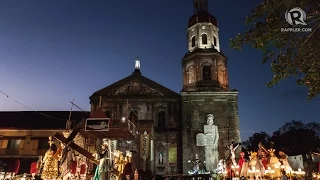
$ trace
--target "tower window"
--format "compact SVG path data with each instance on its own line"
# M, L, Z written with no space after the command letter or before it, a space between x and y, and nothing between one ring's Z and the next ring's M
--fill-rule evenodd
M203 74L203 80L208 81L208 80L212 80L211 70L211 66L203 66L203 70L202 68Z
M196 42L195 37L194 35L191 40L192 42L192 47L195 47L195 42L196 44L195 40Z
M214 43L213 41L214 46L217 46L217 39L215 35L214 38Z
M207 44L207 35L206 34L202 34L202 44Z
M164 116L166 116L164 111L160 111L159 113L158 111L158 120L157 118L158 122L157 123L159 128L164 128L165 126L166 117Z
M107 118L111 118L111 112L110 111L106 111L105 114Z
M138 122L138 112L134 110L132 112L131 110L130 117L131 122L136 123Z

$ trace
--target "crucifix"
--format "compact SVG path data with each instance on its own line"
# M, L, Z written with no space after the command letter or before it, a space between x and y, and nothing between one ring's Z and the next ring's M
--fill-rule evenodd
M82 119L80 123L77 125L75 127L72 131L70 135L66 138L61 134L60 133L56 133L53 137L58 140L65 145L70 147L71 148L84 156L96 164L99 164L99 162L93 157L91 153L74 143L73 141L76 136L79 132L82 127L84 126L85 120L86 119Z
M240 143L235 144L233 141L232 141L230 145L227 145L227 147L230 151L232 161L233 165L237 164L235 158L235 152L238 147L239 147Z

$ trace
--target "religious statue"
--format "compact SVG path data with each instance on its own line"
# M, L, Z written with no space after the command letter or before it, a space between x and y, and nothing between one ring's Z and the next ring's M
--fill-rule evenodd
M288 156L282 151L279 151L279 160L281 164L282 167L280 168L283 169L285 171L292 171L291 165L290 167L288 160L287 159Z
M260 152L259 150L260 156L261 157L259 157L261 161L261 162L266 170L268 168L269 158L269 151L266 150L264 146L263 146L261 142L260 141L258 145Z
M250 156L249 157L250 159L249 164L249 168L251 168L247 171L250 173L250 176L257 177L261 177L264 173L265 169L263 165L259 159L258 160L258 156L257 152L250 152Z
M105 180L110 178L108 172L112 171L111 170L110 156L109 152L109 148L108 143L109 143L108 139L103 139L102 142L101 147L101 151L92 155L95 157L98 161L99 159L99 164L97 167L94 179L96 179Z
M275 177L279 177L281 175L280 168L281 164L278 158L274 153L275 151L275 149L268 149L270 157L269 162L269 167L273 170L275 171Z
M239 173L240 177L245 177L247 176L248 168L248 162L246 158L245 160L245 152L240 152L240 157L238 162L239 168Z
M137 57L135 61L135 69L140 69L140 61L138 57Z
M239 168L240 173L241 171L241 169L244 163L246 162L245 157L245 153L244 152L240 152L240 157L238 162Z
M221 174L225 172L226 170L226 165L225 160L221 159L222 160L219 160L216 171L218 174Z
M57 152L57 148L54 141L53 140L51 136L49 138L48 144L49 142L49 148L47 152L46 152L44 157L42 161L44 164L43 163L43 168L41 174L41 178L44 179L48 179L46 180L52 179L56 179L58 175L58 160L54 158L55 153Z
M235 144L233 141L232 141L230 145L227 146L230 151L231 158L233 165L236 165L237 164L235 158L235 150L239 147L240 143Z
M205 163L207 171L213 172L216 168L218 163L219 158L218 151L219 133L218 128L214 123L214 117L211 113L206 116L207 120L207 125L204 126L204 134L206 139L205 154Z
M197 153L195 156L195 160L191 162L194 164L193 171L192 169L191 174L198 174L200 169L200 164L204 163L203 162L199 160L198 155Z
M61 145L61 150L62 150L59 156L60 156L60 160L59 164L61 176L64 177L68 177L69 173L73 175L75 174L76 167L73 166L75 166L74 163L76 162L75 155L74 151L68 146L65 146L62 142Z
M159 165L163 165L163 161L164 157L163 156L163 152L160 152L159 155Z

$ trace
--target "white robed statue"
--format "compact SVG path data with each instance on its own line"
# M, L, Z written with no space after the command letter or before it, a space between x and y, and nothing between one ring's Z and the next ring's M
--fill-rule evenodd
M230 150L230 153L233 166L234 165L236 165L237 164L235 158L236 157L235 154L236 149L239 147L240 143L235 144L232 140L232 143L226 147Z
M214 117L211 113L206 116L207 120L207 125L204 126L204 133L206 141L205 152L205 160L206 170L211 172L215 171L218 164L219 158L218 150L219 134L218 128L215 124L214 126Z

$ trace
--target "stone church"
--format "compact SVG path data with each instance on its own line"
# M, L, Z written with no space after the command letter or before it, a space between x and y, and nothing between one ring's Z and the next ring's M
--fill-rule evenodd
M209 113L213 118L214 125L218 127L218 139L216 152L219 156L219 159L225 159L228 154L228 150L226 146L232 141L239 142L240 138L238 108L238 91L229 89L227 67L227 58L221 51L220 47L218 22L215 17L208 13L208 9L207 0L194 0L194 5L195 13L190 18L188 22L187 35L187 52L182 59L183 79L183 83L182 90L179 94L169 89L146 77L140 72L140 62L137 58L134 72L130 75L94 93L90 98L91 110L101 107L105 113L112 121L120 121L124 117L128 118L137 125L139 133L147 132L151 136L150 145L150 151L145 168L155 174L182 173L186 173L193 168L192 161L197 157L202 161L206 160L205 146L199 146L196 137L198 133L203 133L204 127L207 123L207 117ZM137 147L139 142L131 144L131 148L139 150ZM142 167L141 162L135 162L135 166ZM119 143L119 148L123 147L128 145Z

